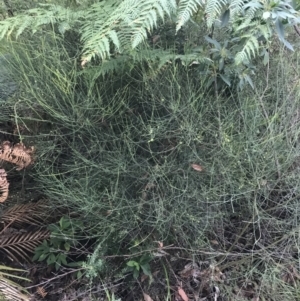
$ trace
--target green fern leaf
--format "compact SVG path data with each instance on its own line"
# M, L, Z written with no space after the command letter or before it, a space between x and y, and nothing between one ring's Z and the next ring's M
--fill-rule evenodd
M238 52L235 58L235 63L238 65L244 63L248 63L251 58L252 55L254 58L259 49L259 43L256 37L254 36L249 36L247 41L242 50L243 51Z
M230 6L229 6L231 18L233 19L242 12L243 7L245 2L243 1L245 0L233 0L230 2Z
M108 33L109 37L115 46L118 51L120 51L120 42L118 38L117 34L115 30L112 30Z
M227 0L208 0L206 5L205 12L207 16L207 26L210 28L213 24L217 18L219 15L220 17L223 7L227 4Z
M147 31L145 30L146 29L141 27L139 31L134 34L132 38L132 47L133 49L137 47L147 36Z
M109 55L110 51L107 47L107 40L104 44L101 39L109 39L119 49L134 49L147 38L148 33L158 26L158 18L163 19L165 15L171 14L177 3L173 0L127 0L120 3L114 2L103 2L94 5L87 13L91 20L96 20L93 25L89 22L83 27L81 37L84 44L84 60L88 61L97 54L104 60Z
M59 32L63 35L66 31L71 29L71 27L69 23L67 22L63 22L59 24L58 28Z
M16 38L18 38L20 34L22 34L23 31L31 25L32 21L30 17L25 17L23 21L23 25L22 23L21 25L18 29L16 33Z
M194 12L196 12L199 6L202 6L202 1L200 0L183 0L179 2L179 4L177 18L176 29L176 33L180 30L185 23L189 20Z

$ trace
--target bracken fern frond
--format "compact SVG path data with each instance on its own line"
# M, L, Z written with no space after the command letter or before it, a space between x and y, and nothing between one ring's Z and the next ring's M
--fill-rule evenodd
M88 19L93 20L93 25L89 22L83 26L82 35L82 39L84 43L84 60L88 61L96 55L98 55L103 59L110 56L110 46L109 42L112 42L119 52L125 49L136 48L140 43L146 39L148 34L157 26L159 18L163 20L165 15L170 15L176 8L176 3L174 0L170 1L166 0L146 0L142 1L138 0L126 0L117 5L116 1L109 2L109 6L104 3L96 4L87 13Z
M0 37L1 39L6 36L10 36L14 30L17 30L16 36L18 37L21 34L27 29L31 29L33 32L37 30L41 26L50 24L53 25L57 23L59 24L63 22L68 23L70 27L74 26L80 19L84 15L84 11L73 11L68 8L56 5L42 5L46 8L36 8L27 10L25 14L20 14L14 17L8 18L4 20L0 21Z
M238 52L235 58L235 62L237 65L248 62L251 58L251 56L255 57L255 55L259 48L259 43L256 37L252 35L251 36L247 36L247 41L242 50L243 51Z
M199 0L183 0L179 2L177 17L176 32L178 32L181 28L191 17L194 12L196 12L199 6L202 6L203 2L202 4L203 1Z
M227 3L227 0L208 0L205 8L205 12L207 16L207 23L208 27L211 27L218 16L220 15L223 8Z
M238 15L240 14L243 8L244 4L244 0L233 0L230 2L230 6L229 6L231 18L233 19Z

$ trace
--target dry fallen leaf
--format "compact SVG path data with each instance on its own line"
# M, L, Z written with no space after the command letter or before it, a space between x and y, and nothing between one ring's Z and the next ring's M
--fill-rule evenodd
M185 292L182 288L178 287L178 293L182 299L184 301L189 301L189 299Z
M148 277L149 279L149 276L144 274L141 276L141 283L143 283Z
M153 301L153 300L148 294L144 293L143 292L144 300L145 301Z
M159 241L156 242L160 245L159 246L160 249L163 248L163 242Z
M219 243L217 240L211 240L210 242L211 244L216 246L220 244Z
M191 167L195 170L200 172L203 171L203 167L197 164L191 164Z
M152 37L152 41L154 45L155 44L160 40L160 35L155 35Z

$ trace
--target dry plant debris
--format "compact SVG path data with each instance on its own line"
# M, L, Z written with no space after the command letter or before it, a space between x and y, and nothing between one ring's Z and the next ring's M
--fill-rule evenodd
M23 143L18 143L14 145L11 142L7 141L3 141L0 147L0 159L17 165L18 166L17 170L20 170L27 167L33 163L33 159L34 147L27 148Z
M43 298L44 298L48 295L47 294L46 290L42 287L37 287L36 291L38 295L39 295Z
M185 280L184 283L194 283L194 285L187 285L185 288L187 293L191 291L193 295L188 294L191 300L207 300L206 297L210 295L215 300L217 300L220 293L220 289L213 284L220 283L224 283L225 276L218 267L212 264L205 268L200 267L203 265L194 262L190 262L185 266L183 270L179 272L180 277ZM176 299L185 301L189 297L185 297L186 294L182 287L178 287L178 295L181 297Z
M4 169L0 169L0 193L1 191L0 201L1 203L5 201L7 199L8 195L9 188L9 184L7 180L7 175Z
M15 170L20 170L27 167L33 163L33 159L34 147L27 148L23 143L18 143L14 145L8 141L3 141L0 146L0 159L17 165L17 169ZM0 203L4 202L8 198L9 188L9 184L7 180L7 175L4 169L0 169Z

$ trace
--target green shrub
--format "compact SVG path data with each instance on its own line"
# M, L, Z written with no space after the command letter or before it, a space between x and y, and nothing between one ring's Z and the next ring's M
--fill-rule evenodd
M294 235L298 233L297 222L299 189L298 178L299 128L297 86L291 84L289 80L293 71L286 68L286 62L282 56L271 66L266 77L266 67L262 67L256 90L245 90L230 97L217 97L205 89L204 81L196 71L186 69L175 63L170 65L154 78L149 79L142 64L115 75L111 74L101 78L97 77L97 69L80 70L75 57L71 57L68 43L46 36L27 44L13 43L14 67L16 79L22 85L19 100L31 112L30 116L17 106L18 122L26 125L30 131L22 137L33 140L37 150L37 159L32 175L39 185L33 189L40 189L51 201L54 206L66 205L74 212L80 215L89 235L98 240L97 256L128 254L134 249L145 250L156 241L175 244L193 252L202 248L212 248L210 240L217 239L219 248L225 251L234 252L242 256L256 250L259 258L264 251L270 256L284 245L288 245L280 256L291 259L295 251ZM31 124L39 124L35 129Z

